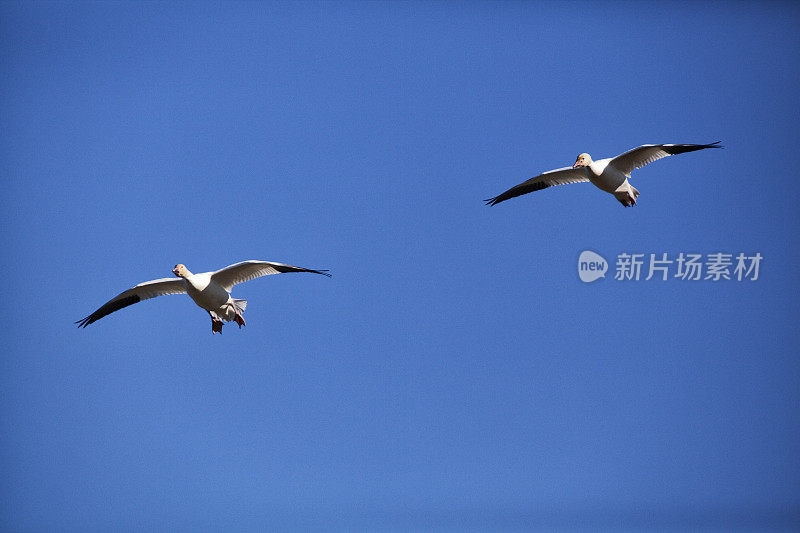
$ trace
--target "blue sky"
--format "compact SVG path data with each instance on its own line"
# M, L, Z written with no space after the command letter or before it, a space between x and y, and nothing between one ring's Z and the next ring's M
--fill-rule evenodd
M0 362L0 528L11 531L284 530L796 530L800 525L800 336L797 330L800 193L796 171L800 10L795 3L587 3L549 2L33 3L0 3L0 158L6 313ZM80 331L72 323L140 281L169 276L175 262L203 272L249 258L332 270L333 279L292 273L237 285L233 295L248 300L247 327L212 336L208 316L182 295L132 305ZM629 210L589 183L550 188L488 208L481 202L544 170L571 165L580 151L607 158L644 143L704 143L718 140L727 147L663 159L634 173L640 206ZM613 262L619 253L760 253L764 258L757 281L616 281L611 277L586 285L577 277L577 256L589 248Z

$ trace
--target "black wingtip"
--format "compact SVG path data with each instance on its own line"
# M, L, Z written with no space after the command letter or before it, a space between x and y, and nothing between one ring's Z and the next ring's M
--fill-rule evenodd
M482 200L484 201L486 206L492 206L498 203L497 197L493 197L495 198L486 199Z
M662 145L663 150L670 155L674 155L692 152L710 148L723 148L720 141L715 141L717 142L706 144L680 144Z
M134 294L129 296L109 301L90 315L75 323L80 325L77 327L86 327L90 324L102 318L107 315L130 305L137 303L141 300L140 296Z

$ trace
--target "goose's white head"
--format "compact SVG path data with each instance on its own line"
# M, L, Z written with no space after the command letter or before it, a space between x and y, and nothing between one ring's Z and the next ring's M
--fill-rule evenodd
M175 276L179 277L184 278L191 274L191 272L182 264L176 264L172 271Z
M584 167L588 166L592 163L592 159L588 153L583 153L578 155L576 160L572 168L580 167Z

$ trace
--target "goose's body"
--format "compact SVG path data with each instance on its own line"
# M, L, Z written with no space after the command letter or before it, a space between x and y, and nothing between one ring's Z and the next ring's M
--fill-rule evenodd
M273 274L289 272L307 272L331 276L326 271L301 268L274 262L251 260L231 265L217 271L193 274L182 264L175 265L173 272L178 278L162 278L142 283L120 294L83 319L76 322L80 327L84 327L113 312L143 300L170 294L188 294L197 305L208 312L212 320L212 334L217 332L221 333L223 322L235 321L240 327L245 324L242 314L246 307L248 301L233 298L230 293L233 286L258 277Z
M615 157L593 161L588 153L580 154L572 167L565 167L545 172L518 185L493 198L486 200L487 205L492 205L520 195L557 185L589 181L600 189L613 195L626 207L635 205L640 192L628 182L631 172L663 157L710 148L720 148L719 141L711 144L673 144L643 145Z
M624 174L621 170L612 164L613 158L608 158L592 162L583 167L586 171L586 175L589 181L600 189L613 195L625 206L636 205L636 199L640 193L628 181L629 175ZM588 153L584 155L589 159Z
M246 307L246 300L236 300L218 283L214 282L212 273L208 272L204 273L193 274L184 268L184 273L175 274L183 278L187 294L200 307L208 312L212 319L212 324L218 327L212 327L212 334L216 331L221 332L222 325L219 321L230 321L235 320L240 326L244 324L242 313ZM175 265L177 269L183 265Z

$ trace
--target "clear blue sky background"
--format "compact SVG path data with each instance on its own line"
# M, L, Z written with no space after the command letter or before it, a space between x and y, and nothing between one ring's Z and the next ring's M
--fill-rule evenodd
M382 3L5 3L0 4L0 178L2 182L3 353L0 363L0 529L14 531L346 529L395 530L659 529L796 530L800 527L799 179L800 9L796 3ZM264 259L333 271L333 278L296 274L267 277L235 287L234 296L248 299L247 326L212 337L209 318L185 296L164 297L124 309L80 331L72 323L137 282L167 276L178 261L199 273L245 259ZM629 210L588 183L548 189L489 208L481 201L544 170L571 165L580 151L607 158L642 143L720 141L727 147L660 160L634 174L640 206ZM618 253L760 252L765 259L756 282L579 282L575 259L587 247L613 260Z

